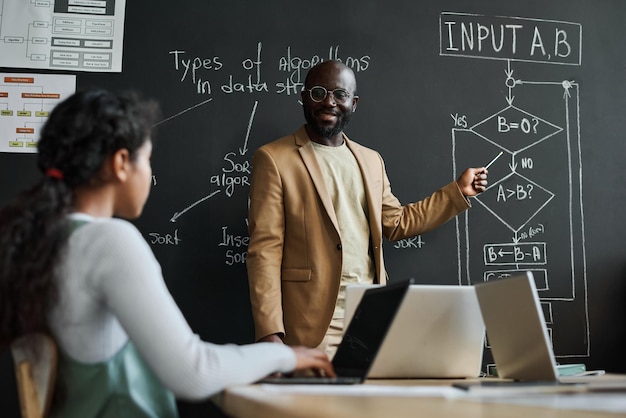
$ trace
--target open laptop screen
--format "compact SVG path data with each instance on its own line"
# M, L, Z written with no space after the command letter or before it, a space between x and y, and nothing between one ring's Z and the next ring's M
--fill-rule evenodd
M545 322L532 272L525 272L514 276L481 283L475 285L477 297L486 327L488 340L496 364L499 377L517 380L536 381L556 381L558 377L555 359Z
M333 364L338 375L343 376L366 376L378 352L412 280L399 283L391 283L386 286L374 288L366 290L344 334L342 342L339 346L333 360Z

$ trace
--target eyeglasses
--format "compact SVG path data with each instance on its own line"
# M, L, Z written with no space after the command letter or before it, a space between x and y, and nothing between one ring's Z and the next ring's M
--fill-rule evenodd
M332 94L335 100L336 101L342 103L348 100L351 95L347 90L340 88L335 89L330 91L325 88L321 86L315 86L309 89L306 89L309 93L311 99L315 102L321 102L325 100L328 94Z

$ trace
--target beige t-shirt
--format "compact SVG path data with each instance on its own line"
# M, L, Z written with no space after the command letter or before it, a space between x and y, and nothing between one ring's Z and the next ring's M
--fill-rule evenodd
M335 325L344 319L345 291L346 285L356 283L373 283L375 272L374 264L370 252L370 231L369 227L367 201L361 172L357 162L345 142L340 147L331 147L313 142L313 147L330 195L339 226L341 239L343 259L341 285L333 317Z

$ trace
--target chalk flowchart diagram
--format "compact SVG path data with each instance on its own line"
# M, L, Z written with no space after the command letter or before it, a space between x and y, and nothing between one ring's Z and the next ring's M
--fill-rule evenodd
M502 74L503 87L496 93L502 96L502 105L497 105L482 119L470 121L463 112L452 115L454 126L451 133L455 173L475 163L466 158L479 152L484 156L485 163L501 153L489 169L490 184L487 190L472 200L483 210L472 210L457 218L456 227L458 250L458 284L471 284L479 281L496 280L528 269L534 274L542 306L557 358L589 356L590 351L584 228L579 85L574 79L534 80L526 74L533 65L580 66L582 59L582 25L570 22L512 17L498 17L448 12L440 15L440 55L463 59L467 58L492 60L499 65L504 63ZM562 321L581 317L576 330L561 326ZM525 74L514 67L524 62Z
M81 71L120 72L122 63L125 0L71 1L37 0L0 0L0 66L8 67Z

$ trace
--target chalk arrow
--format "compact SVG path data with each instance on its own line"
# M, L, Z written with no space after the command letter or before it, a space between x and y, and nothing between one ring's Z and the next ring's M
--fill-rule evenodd
M509 163L509 166L512 172L516 172L517 164L515 160L513 153L511 156L511 163Z
M191 205L181 211L174 214L170 220L170 222L176 222L179 217L197 205L210 198L220 192L220 190L216 190L207 196L204 197L195 202Z
M240 147L239 150L240 155L244 155L247 153L248 149L248 141L251 129L252 123L253 122L257 107L259 101L255 101L249 121L246 135L243 148Z
M511 106L512 105L515 98L515 96L511 96L509 93L509 97L506 98L506 100L509 106Z
M564 93L563 98L566 99L571 97L569 90L570 89L573 87L573 82L571 81L564 80L562 83L562 85L564 89Z
M155 124L154 127L155 127L169 121L178 117L185 113L186 113L209 102L213 100L210 98L193 106L183 110L174 115L171 116Z

